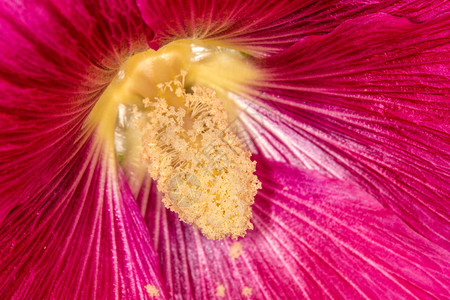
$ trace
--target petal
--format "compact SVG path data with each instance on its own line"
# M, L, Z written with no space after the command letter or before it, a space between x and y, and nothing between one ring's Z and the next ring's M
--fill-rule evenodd
M63 168L59 177L52 178L47 187L38 194L30 194L26 204L16 206L9 213L1 226L0 239L0 299L116 299L143 299L150 298L145 286L151 285L160 291L160 295L164 297L164 287L161 281L157 255L151 244L148 231L123 175L117 172L115 158L96 141L92 139L80 151L79 155Z
M123 298L144 298L148 296L145 286L152 285L164 295L156 254L149 242L148 233L122 174L118 173L110 149L106 149L97 139L93 140L94 128L87 128L84 121L101 93L117 71L121 63L128 55L146 47L148 32L143 26L133 1L71 1L67 2L43 1L0 2L0 26L4 34L0 39L0 91L2 96L0 100L0 177L2 182L0 208L0 294L2 299Z
M338 180L325 177L316 172L297 169L284 164L268 161L258 156L257 174L264 186L255 200L253 221L256 228L240 241L243 254L235 258L229 257L232 240L215 241L208 240L190 226L180 222L176 215L164 208L153 185L149 183L141 192L140 201L157 250L160 256L161 269L171 298L213 298L221 286L225 287L224 296L229 299L247 298L242 295L245 287L251 288L253 299L318 299L331 298L354 299L365 298L375 299L383 295L389 299L446 297L450 296L449 275L449 253L420 236L368 194L356 187Z
M0 222L14 206L26 202L29 194L39 193L30 189L43 186L60 172L62 168L77 150L77 144L81 138L83 122L103 90L109 83L124 58L128 55L146 46L148 31L143 27L141 19L132 0L120 1L47 1L43 1L1 1L0 6L0 27L3 33L0 39L0 126L0 175L3 183L0 187Z
M450 10L450 4L449 0L441 1L413 0L411 1L392 1L390 6L383 10L383 12L394 14L398 16L405 16L409 18L414 22L423 22L434 19L444 13L448 13Z
M226 39L235 43L240 48L253 55L259 56L277 52L293 44L305 36L329 32L344 21L351 18L381 11L414 18L416 20L425 20L449 8L450 4L439 1L375 1L348 1L344 0L322 1L286 0L273 2L261 1L217 1L213 3L209 1L190 1L137 0L144 20L156 34L153 47L157 48L171 40L180 38L215 39Z
M450 157L448 121L450 84L450 36L448 32L450 19L448 15L426 23L414 24L405 19L377 14L347 22L328 35L306 38L278 56L262 62L272 77L258 88L264 93L254 92L262 101L252 107L254 115L246 114L241 117L243 123L255 132L259 132L255 143L260 152L281 161L288 161L306 168L320 171L328 176L353 182L374 196L385 206L390 208L416 230L449 248L450 226L450 205L448 196L450 192Z

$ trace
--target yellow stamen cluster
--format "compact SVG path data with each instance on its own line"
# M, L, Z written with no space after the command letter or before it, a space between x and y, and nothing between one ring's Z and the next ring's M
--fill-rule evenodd
M262 187L254 173L256 163L250 160L251 153L245 149L242 143L230 129L227 114L223 107L222 101L218 99L214 90L199 86L192 87L191 92L187 93L184 86L185 71L174 80L158 85L158 96L154 99L143 99L145 111L140 113L136 108L136 124L142 133L143 159L149 166L148 170L153 179L158 181L158 189L164 193L163 202L165 206L178 214L180 219L187 223L197 226L208 239L221 239L227 236L234 238L245 235L247 229L253 229L250 219L252 215L251 209L257 190Z

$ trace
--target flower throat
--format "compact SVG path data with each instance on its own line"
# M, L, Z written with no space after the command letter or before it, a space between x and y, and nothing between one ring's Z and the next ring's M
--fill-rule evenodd
M110 131L115 132L114 143L121 165L132 176L127 176L132 191L139 188L137 177L143 178L148 171L153 180L157 180L157 188L163 195L162 201L167 208L177 213L181 220L198 228L208 239L221 239L228 236L234 238L245 235L247 230L253 228L251 206L261 185L254 173L256 163L250 160L251 153L245 149L244 144L233 132L228 118L234 113L231 99L227 99L227 90L237 90L254 78L255 73L239 52L206 44L194 44L190 41L180 41L166 46L156 52L152 50L131 57L104 93L91 113L90 120L99 122L99 132L111 139ZM128 113L127 122L123 121L120 112L125 106ZM115 127L111 131L111 117L119 114Z

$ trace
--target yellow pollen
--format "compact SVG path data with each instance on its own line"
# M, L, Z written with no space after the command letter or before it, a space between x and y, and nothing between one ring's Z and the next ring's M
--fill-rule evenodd
M238 241L236 242L234 242L230 248L228 256L234 259L235 259L241 256L242 254L242 243Z
M218 99L214 90L200 86L193 86L189 94L184 88L186 72L182 71L174 80L158 85L159 92L155 99L143 99L145 110L141 112L135 107L136 118L135 123L142 133L143 159L148 165L148 170L152 178L158 181L158 188L164 195L163 202L165 206L178 214L180 219L199 228L208 239L221 239L227 236L234 238L245 235L247 229L253 229L250 219L252 215L251 207L258 189L262 186L254 174L256 163L250 160L251 153L245 149L242 143L230 129L227 114L222 105L222 101Z
M248 296L252 295L252 288L248 287L244 287L242 291L242 295L244 296Z
M156 287L150 284L149 284L145 286L145 288L150 297L158 297L160 296L159 291Z
M216 288L216 296L219 297L225 297L225 287L222 285L218 285Z

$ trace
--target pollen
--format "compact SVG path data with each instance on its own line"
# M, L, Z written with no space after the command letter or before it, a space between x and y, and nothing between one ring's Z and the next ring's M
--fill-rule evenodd
M164 194L163 201L166 207L177 213L181 220L200 229L203 235L210 239L221 239L228 236L235 238L245 235L248 229L254 229L250 221L252 214L251 208L256 194L261 185L254 173L256 164L250 160L251 153L245 149L244 145L232 131L223 103L216 95L214 90L200 86L192 86L188 93L185 88L186 71L183 71L171 81L158 84L158 95L153 99L143 99L144 109L141 113L135 108L136 117L135 122L142 134L142 142L143 150L142 159L148 166L149 173L153 179L158 181L158 189Z
M234 259L235 259L241 256L242 254L242 243L238 241L235 241L230 248L228 256Z
M246 287L243 288L242 293L243 296L248 296L252 295L252 288L246 286Z
M222 285L218 285L216 288L216 296L219 297L223 297L221 298L225 297L225 287Z
M150 284L149 284L145 286L145 288L150 297L158 297L160 296L159 291L156 287Z

